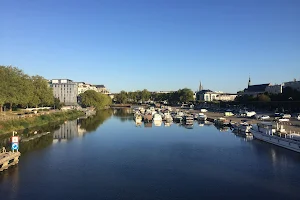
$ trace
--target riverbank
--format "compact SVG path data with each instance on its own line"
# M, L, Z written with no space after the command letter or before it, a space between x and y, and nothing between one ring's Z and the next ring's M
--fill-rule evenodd
M64 121L66 120L75 119L81 116L85 115L85 113L81 111L73 110L69 110L71 111L63 111L51 113L33 117L20 119L16 119L8 121L4 121L0 122L0 134L3 134L8 133L13 131L17 131L38 126L42 126L52 122Z

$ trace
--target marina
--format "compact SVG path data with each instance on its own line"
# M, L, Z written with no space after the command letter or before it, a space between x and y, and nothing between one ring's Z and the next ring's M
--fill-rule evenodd
M14 197L9 199L21 199L44 195L43 199L74 199L91 198L95 196L103 196L109 199L115 199L121 196L125 199L139 198L144 199L193 199L204 198L217 199L240 198L260 198L260 194L265 194L265 198L275 198L294 199L298 197L297 189L300 185L295 180L299 179L299 153L256 139L254 135L234 131L234 125L220 126L214 122L195 118L193 113L200 111L170 110L161 110L151 107L151 111L157 120L146 120L144 116L140 122L142 114L129 109L120 109L108 110L86 118L65 122L59 127L42 136L33 138L28 136L29 140L20 140L20 151L23 157L18 157L18 163L0 173L0 193L5 194L9 191ZM63 190L60 185L53 184L54 180L73 183L65 185ZM181 121L167 121L169 114L172 118L181 116ZM44 181L43 186L36 184L27 184L32 181L37 182ZM275 189L278 184L285 185L279 190ZM50 187L57 192L53 193L45 188ZM11 147L8 140L7 145L7 151ZM219 187L215 187L216 183L217 177ZM83 190L74 190L80 186ZM199 186L204 191L199 193ZM146 114L147 108L141 110ZM11 186L18 189L11 190ZM242 124L235 123L236 127ZM209 111L204 114L209 116ZM137 194L137 190L142 192Z

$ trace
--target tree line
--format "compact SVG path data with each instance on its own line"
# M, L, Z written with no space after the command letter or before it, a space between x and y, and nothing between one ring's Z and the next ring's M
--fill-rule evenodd
M113 98L118 103L123 103L121 104L128 103L139 103L149 101L154 101L158 102L163 101L167 101L168 104L174 104L186 102L190 102L194 101L194 94L192 90L187 88L183 88L173 92L167 93L156 93L150 92L146 89L139 91L131 92L127 92L123 90Z
M9 66L0 66L0 81L1 79L0 88L0 112L3 112L3 107L9 107L10 112L14 106L22 108L30 107L47 106L54 106L54 104L58 104L55 106L59 106L59 99L54 99L53 94L52 88L49 87L47 80L40 76L30 76L26 74L21 70L15 67Z

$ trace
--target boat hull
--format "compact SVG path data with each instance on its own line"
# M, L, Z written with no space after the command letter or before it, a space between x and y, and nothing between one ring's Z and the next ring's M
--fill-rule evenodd
M262 133L258 131L251 129L251 132L255 138L272 144L288 149L296 152L300 153L300 142L294 141L289 139L283 138L276 136L274 136Z

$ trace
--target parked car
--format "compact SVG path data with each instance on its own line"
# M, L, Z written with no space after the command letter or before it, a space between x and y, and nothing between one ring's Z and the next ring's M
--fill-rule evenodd
M300 114L297 114L296 117L297 120L300 120Z
M289 119L287 118L281 118L277 120L280 122L289 121Z
M266 115L262 115L258 117L259 120L263 120L270 119L270 116Z
M282 114L282 118L288 119L292 117L291 116L290 114Z

